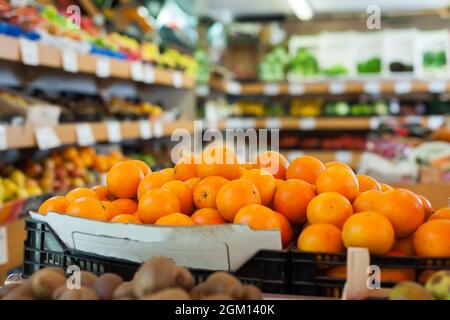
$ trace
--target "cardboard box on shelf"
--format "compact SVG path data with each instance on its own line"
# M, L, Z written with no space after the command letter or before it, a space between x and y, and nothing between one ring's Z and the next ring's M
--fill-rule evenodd
M236 271L240 267L261 249L282 250L279 230L251 230L248 226L231 224L208 226L178 227L172 227L149 225L137 225L106 222L91 220L54 213L50 213L45 216L33 212L29 214L33 219L46 222L68 249L124 260L141 263L153 256L163 255L170 257L179 265L195 269Z
M23 261L23 248L24 242L26 235L24 227L24 219L17 219L17 220L4 224L0 225L0 286L2 285L6 278L9 271L13 269L21 266Z

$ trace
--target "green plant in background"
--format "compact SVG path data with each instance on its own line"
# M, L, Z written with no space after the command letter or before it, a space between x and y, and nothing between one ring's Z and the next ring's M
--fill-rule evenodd
M422 61L423 65L426 69L439 69L445 67L447 63L446 55L445 50L441 50L439 51L434 52L432 51L428 51L424 52Z
M357 70L359 74L372 73L380 73L381 71L381 59L378 57L373 57L365 61L359 62L357 65Z
M306 48L299 48L296 53L289 62L289 69L293 74L297 75L306 76L315 75L319 73L319 65L317 60L315 56Z
M285 78L285 73L286 67L289 61L289 57L286 48L282 47L276 47L265 56L260 63L258 72L259 74L259 79L263 81L270 82L283 81Z
M210 71L208 59L206 52L202 49L197 49L194 55L197 62L197 66L196 79L197 83L204 84L208 82L209 78L209 73Z

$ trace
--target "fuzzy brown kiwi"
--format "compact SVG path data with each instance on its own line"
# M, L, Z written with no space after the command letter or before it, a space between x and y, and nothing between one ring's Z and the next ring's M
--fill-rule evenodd
M91 288L87 287L82 287L79 289L72 289L66 288L61 292L59 297L58 300L99 300L99 298L95 291Z
M141 298L159 291L160 290L173 286L175 282L176 266L174 262L170 259L165 257L153 257L143 264L136 273L133 278L134 286L134 293L136 297Z
M66 277L59 272L53 269L48 268L44 268L34 273L30 279L31 283L31 287L34 294L38 299L44 300L48 300L52 299L53 292L59 287L66 283Z
M190 300L190 296L189 295L184 289L178 288L168 288L160 291L156 293L149 295L145 296L140 300Z
M119 276L115 274L111 273L106 273L102 275L94 282L93 287L100 299L105 300L111 300L113 297L114 292L118 286L119 287L123 282L123 279Z
M216 294L224 294L236 299L239 299L242 295L243 290L241 282L235 277L225 272L216 272L211 275L208 278L205 282L201 283L191 290L191 296L195 299L200 299L206 296Z

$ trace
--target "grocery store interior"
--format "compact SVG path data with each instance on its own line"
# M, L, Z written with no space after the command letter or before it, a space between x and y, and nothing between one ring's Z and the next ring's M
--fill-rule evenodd
M0 0L0 300L43 299L63 300L134 299L161 300L183 299L370 299L413 300L450 299L450 99L450 0L119 0ZM382 270L371 274L382 286L366 287L368 266L376 264ZM66 288L66 278L81 274L81 288ZM163 277L171 269L174 277L156 286L152 277Z

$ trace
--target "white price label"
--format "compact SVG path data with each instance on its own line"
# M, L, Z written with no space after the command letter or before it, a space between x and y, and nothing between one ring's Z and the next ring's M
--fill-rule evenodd
M46 105L34 105L28 108L28 109L26 122L31 124L43 126L54 126L58 124L61 110L58 106Z
M209 95L210 94L210 90L208 85L198 85L196 88L196 92L197 96L201 97L205 97Z
M96 62L96 75L101 78L106 78L110 76L110 59L106 57L97 57Z
M0 226L0 265L3 265L7 263L8 261L8 239L7 228L4 226Z
M255 120L250 118L230 118L232 119L227 119L225 122L225 129L237 129L254 128L255 126Z
M445 119L444 116L438 115L432 115L428 117L427 126L430 130L435 130L439 128L445 123Z
M316 127L316 119L312 117L304 117L306 118L301 118L299 121L299 128L303 130L314 130Z
M447 91L447 82L443 81L439 81L435 80L437 81L430 81L428 84L428 89L430 93L443 93Z
M277 118L268 118L265 120L265 124L266 128L271 129L280 129L282 126L281 120Z
M68 72L75 73L77 73L79 69L78 66L78 57L77 53L73 50L67 49L63 50L62 51L62 59L63 69Z
M131 79L134 81L139 81L137 82L143 81L144 77L144 69L143 65L141 61L135 61L131 63L130 67Z
M152 134L151 125L149 121L147 120L139 120L139 130L141 139L145 139L144 140L152 138Z
M27 65L35 66L39 65L39 57L38 42L36 41L32 41L24 38L20 38L20 42L21 58L23 63Z
M76 125L76 133L77 141L78 145L83 146L87 146L95 144L95 138L90 125L85 123L81 123Z
M381 91L381 86L380 82L375 81L372 81L364 83L363 91L368 94L374 94L372 95L379 94Z
M8 149L7 131L7 129L5 125L0 124L0 150L4 150Z
M183 85L183 73L179 71L173 71L172 74L172 78L173 86L176 88L181 88Z
M121 133L121 129L120 122L116 121L108 121L107 123L107 127L108 141L114 143L120 142L122 140Z
M230 94L237 95L239 95L241 92L241 87L240 83L233 81L231 81L226 84L226 92Z
M351 164L353 156L352 152L350 151L337 151L335 155L335 160L341 162L345 163L346 164Z
M379 128L380 124L380 118L378 117L371 117L370 119L369 126L371 130L377 130Z
M331 82L329 85L329 92L336 95L345 93L346 89L346 86L344 82Z
M155 77L154 70L153 66L149 64L145 64L144 67L143 82L147 84L150 84L155 82Z
M412 115L414 116L407 116L405 119L405 123L411 125L421 125L422 123L422 116L416 116Z
M410 81L399 81L394 83L394 92L397 94L405 94L410 93L412 89L412 85Z
M59 147L61 144L60 140L57 134L53 128L48 126L44 126L46 127L39 127L35 128L35 136L37 144L39 149L44 150L55 148Z
M280 88L278 84L274 83L269 83L264 85L264 89L263 89L265 94L270 96L274 96L279 94L280 90Z
M292 95L300 95L304 94L305 90L305 89L304 85L297 83L290 83L288 89L289 93Z
M153 134L156 138L160 138L161 137L164 135L163 123L161 121L157 120L152 123L153 129Z

